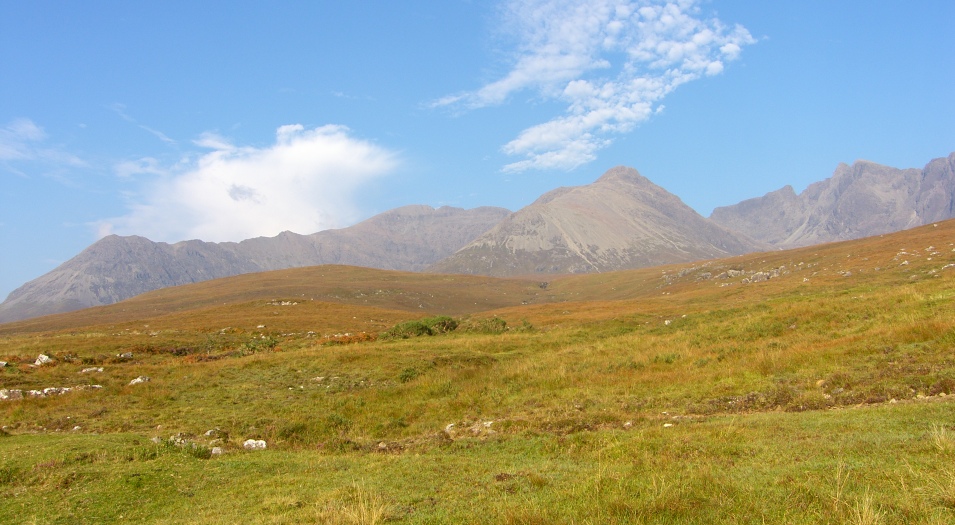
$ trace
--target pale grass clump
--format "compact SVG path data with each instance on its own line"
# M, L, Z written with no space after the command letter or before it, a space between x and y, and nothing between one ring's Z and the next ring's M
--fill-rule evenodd
M930 496L937 500L944 506L950 508L955 508L955 471L947 470L941 474L936 478L931 478L928 490Z
M835 482L834 493L832 497L833 501L833 510L837 512L840 511L841 507L846 504L843 498L846 485L849 477L849 473L844 462L840 461L835 474Z
M317 516L320 523L332 525L376 525L384 522L387 518L390 507L380 494L370 492L360 485L356 484L349 488L341 501L327 505L320 509Z
M884 513L879 510L872 497L867 491L864 496L853 505L851 516L851 523L854 525L879 525L884 523Z
M955 437L946 427L937 424L933 424L931 434L932 440L935 447L940 453L947 454L951 454L955 449Z

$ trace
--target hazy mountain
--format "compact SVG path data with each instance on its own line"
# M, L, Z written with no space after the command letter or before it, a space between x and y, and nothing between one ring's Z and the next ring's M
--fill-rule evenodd
M484 207L470 210L408 206L386 212L351 227L305 235L285 232L275 237L251 239L237 243L212 243L195 240L172 244L156 243L141 237L107 236L51 272L15 290L0 307L0 322L112 303L154 289L251 272L324 264L340 264L385 269L481 274L499 276L610 271L721 257L775 247L792 247L882 234L955 217L955 153L928 163L924 169L897 169L863 161L839 166L831 178L813 184L797 195L791 186L714 211L709 220L700 216L676 197L625 166L611 169L591 185L553 190L515 214L500 208Z
M113 235L101 239L61 266L13 291L0 306L0 323L116 302L150 290L252 272L325 264L341 264L386 269L417 271L448 255L486 231L510 213L504 208L484 207L467 210L449 207L407 206L383 213L351 227L306 235L284 232L275 237L250 239L237 243L228 242L216 243L193 240L171 244L156 242L137 236L124 237Z
M745 233L754 239L780 247L792 247L859 238L902 230L955 217L955 152L946 157L933 160L922 169L898 169L860 160L851 166L840 164L831 178L813 184L797 195L791 186L730 206L715 209L709 218L726 228Z
M428 271L508 276L544 273L570 273L599 272L729 256L756 250L761 246L739 234L729 232L696 213L675 196L649 181L632 168L617 167L608 171L595 182L584 186L558 189L546 194L530 205L515 213L453 255L435 264Z

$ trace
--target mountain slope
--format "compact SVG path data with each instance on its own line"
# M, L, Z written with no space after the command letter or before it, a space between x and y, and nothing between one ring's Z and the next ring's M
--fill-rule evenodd
M735 205L715 209L710 218L725 228L742 232L757 240L779 247L792 247L859 238L897 231L955 217L955 152L946 157L933 160L922 169L898 169L860 160L851 166L840 164L831 178L810 185L798 196L790 185L755 199L747 200Z
M741 235L729 232L702 217L676 197L649 181L632 168L617 167L608 171L591 185L554 190L512 215L459 251L429 268L432 272L481 274L496 276L600 272L727 256L757 250L760 246Z
M275 237L250 239L237 243L215 243L192 240L173 244L157 243L138 236L123 237L112 235L101 239L61 266L15 290L0 307L0 323L99 305L111 304L151 290L252 272L326 264L340 264L409 271L419 270L450 254L491 227L510 213L503 208L483 207L468 210L446 207L435 209L428 206L407 206L380 214L352 227L306 235L284 232Z

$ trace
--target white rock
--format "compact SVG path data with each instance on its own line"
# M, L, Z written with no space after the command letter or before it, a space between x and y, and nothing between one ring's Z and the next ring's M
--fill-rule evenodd
M39 354L35 362L35 366L40 366L52 363L54 362L52 358L44 354Z
M243 444L243 448L249 450L265 450L267 447L267 442L263 440L247 439Z
M24 395L22 390L16 389L0 389L0 400L19 400L23 399Z
M221 447L216 446L218 447L213 447L211 450L211 455L216 456L221 455L224 453L224 449Z
M140 376L130 381L129 386L147 382L151 381L150 377L146 376Z
M662 426L665 428L668 428L673 426L673 424L671 423L666 423Z

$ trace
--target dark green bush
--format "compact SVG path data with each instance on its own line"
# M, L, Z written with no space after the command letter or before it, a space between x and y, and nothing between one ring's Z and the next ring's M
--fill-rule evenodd
M436 316L397 324L384 334L382 337L396 339L404 339L422 336L428 336L447 333L455 330L458 326L458 322L450 317L444 316Z
M503 333L508 330L506 321L497 317L483 319L471 320L466 324L465 329L467 332L491 334Z

